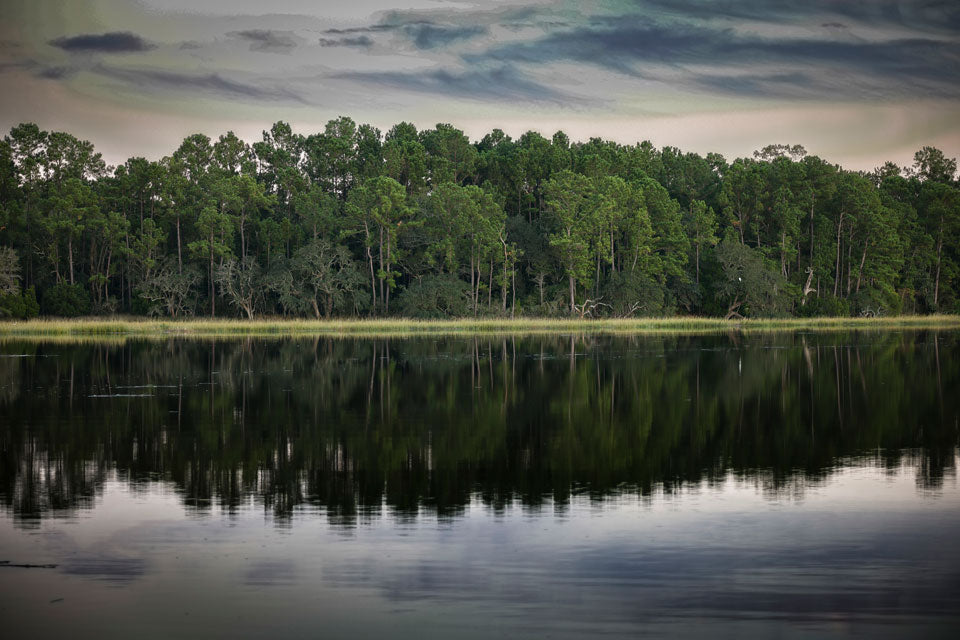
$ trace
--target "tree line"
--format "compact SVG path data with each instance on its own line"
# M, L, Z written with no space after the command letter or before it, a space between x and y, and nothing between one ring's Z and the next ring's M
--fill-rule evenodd
M599 139L573 143L562 131L547 138L531 130L515 140L497 128L476 143L448 123L421 131L405 122L386 132L343 116L329 122L322 132L302 136L280 121L251 145L229 132L214 140L202 134L189 135L171 155L156 161L134 156L118 167L107 166L91 142L29 124L15 126L0 144L0 316L123 314L168 316L257 317L556 315L628 317L685 314L724 316L854 315L960 312L960 192L956 160L929 146L918 151L910 168L887 163L871 172L851 172L808 153L800 146L772 145L731 163L716 153L703 156L645 142L630 146Z

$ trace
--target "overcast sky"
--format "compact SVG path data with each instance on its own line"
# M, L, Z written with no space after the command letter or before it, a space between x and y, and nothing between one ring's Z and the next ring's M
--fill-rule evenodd
M385 129L404 119L425 128L448 121L477 139L495 126L516 137L530 128L548 135L561 128L576 140L599 136L630 144L645 139L702 153L717 151L732 159L771 143L803 144L811 152L851 168L870 169L889 159L906 165L920 145L936 145L952 156L960 155L960 1L951 0L598 0L584 2L521 0L351 0L347 2L214 0L4 0L0 28L0 128L27 121L90 139L112 164L136 154L156 158L170 153L184 136L199 131L215 136L230 130L251 141L277 120L287 120L303 133L319 130L326 121L343 114Z

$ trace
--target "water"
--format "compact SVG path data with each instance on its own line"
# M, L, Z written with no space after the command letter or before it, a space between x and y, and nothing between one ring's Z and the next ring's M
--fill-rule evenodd
M234 637L639 637L953 637L960 625L960 491L957 484L960 402L960 333L891 332L623 338L578 336L387 340L0 342L0 610L5 636Z

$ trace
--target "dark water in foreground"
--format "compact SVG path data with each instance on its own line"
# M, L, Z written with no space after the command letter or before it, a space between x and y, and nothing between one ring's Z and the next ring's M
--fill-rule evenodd
M960 409L960 333L883 333L645 338L577 337L379 340L181 341L106 343L0 342L0 562L0 628L4 637L484 637L670 636L675 637L953 637L960 625L960 491L957 480Z

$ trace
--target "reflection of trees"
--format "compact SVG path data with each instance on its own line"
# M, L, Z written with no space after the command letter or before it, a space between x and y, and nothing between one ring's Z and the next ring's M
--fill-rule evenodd
M955 461L960 400L950 390L960 388L960 351L955 334L825 334L646 338L554 337L397 340L177 341L95 345L4 344L3 353L50 357L1 358L0 490L5 506L23 521L89 505L113 468L129 483L172 482L188 506L202 511L215 502L232 511L253 499L280 518L303 506L317 506L342 523L375 516L383 506L411 517L423 508L455 516L475 495L496 509L516 501L535 507L548 497L563 506L576 491L600 498L617 493L644 494L727 477L730 472L771 492L800 491L806 483L822 481L845 457L869 455L886 468L914 467L921 487L936 488ZM147 393L149 397L114 398L90 397Z

